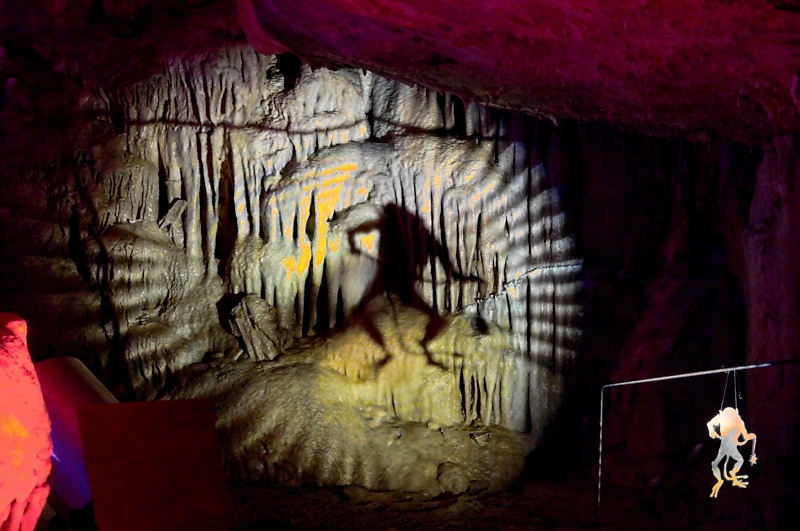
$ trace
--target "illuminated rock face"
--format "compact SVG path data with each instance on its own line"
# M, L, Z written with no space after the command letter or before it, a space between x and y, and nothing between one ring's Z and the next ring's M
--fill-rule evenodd
M27 349L27 327L25 321L10 313L0 313L0 528L9 531L32 531L46 502L50 489L46 482L51 469L50 455L52 450L50 438L50 425L38 380Z
M580 265L558 197L530 145L529 121L359 71L300 68L297 73L245 46L234 46L184 62L172 61L163 74L123 89L100 90L90 102L103 123L123 127L123 134L99 142L57 171L78 176L65 194L71 236L66 249L96 300L81 307L95 320L85 330L101 330L107 339L94 344L100 354L88 360L118 394L141 399L211 396L214 400L231 471L293 483L358 484L373 488L437 492L501 486L513 479L562 396L564 368L571 361L576 340Z
M529 434L481 426L476 406L478 396L491 405L500 403L499 374L505 369L502 354L509 349L509 334L494 326L460 315L441 316L410 308L394 298L373 300L362 317L325 336L300 339L275 361L232 361L221 359L195 365L178 377L171 398L211 396L216 404L217 422L230 464L236 474L252 479L267 478L291 484L356 484L375 489L413 491L435 496L440 493L503 488L521 472L525 456L535 441Z

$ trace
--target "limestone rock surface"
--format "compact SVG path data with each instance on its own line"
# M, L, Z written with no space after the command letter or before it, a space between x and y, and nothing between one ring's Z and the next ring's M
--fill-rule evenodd
M230 44L210 51L165 59L159 72L134 82L91 85L86 105L91 111L89 145L5 181L5 220L22 232L6 236L13 251L7 267L34 263L43 277L58 270L74 293L45 293L47 303L28 303L29 312L71 332L71 343L51 342L51 354L73 348L121 399L209 396L214 399L232 473L295 483L362 485L371 488L460 493L467 488L500 488L512 480L558 405L577 342L581 264L560 199L531 141L532 121L354 69L288 68L285 57L262 56L245 44Z
M531 435L497 427L481 429L485 439L479 444L473 435L482 428L479 420L464 422L476 415L459 391L459 386L473 386L473 393L491 404L499 390L483 388L475 376L481 372L497 372L504 361L495 355L508 346L508 335L494 326L479 327L464 315L440 316L406 306L398 300L374 300L363 315L324 336L302 339L273 361L241 361L217 360L193 366L178 376L167 398L213 397L218 425L230 466L239 476L255 479L266 478L288 484L356 484L374 489L420 492L428 496L503 488L521 472L525 456L535 441Z

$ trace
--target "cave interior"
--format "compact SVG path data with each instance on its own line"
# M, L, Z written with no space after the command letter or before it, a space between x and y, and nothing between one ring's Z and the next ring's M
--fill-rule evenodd
M24 318L33 362L69 355L81 361L121 402L206 398L212 401L238 529L577 529L791 529L800 517L800 351L800 125L800 3L796 0L493 0L474 4L447 0L146 0L8 1L0 4L0 310ZM717 498L709 497L718 442L709 438L707 421L734 405L758 440L759 464L744 464L749 488L722 487ZM606 384L766 363L769 367L604 389ZM37 529L83 529L52 509ZM598 446L603 453L601 498L598 494Z

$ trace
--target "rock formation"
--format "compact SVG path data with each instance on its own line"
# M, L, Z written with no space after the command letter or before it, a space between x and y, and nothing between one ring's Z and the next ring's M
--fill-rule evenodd
M11 531L32 531L46 502L50 489L46 482L51 470L51 455L50 425L38 380L27 349L27 327L25 321L10 313L0 313L0 529Z
M524 457L557 407L577 341L581 266L559 198L531 151L526 120L357 70L299 67L292 79L275 57L260 55L244 44L165 63L162 74L122 87L97 87L87 102L96 116L91 128L112 130L86 149L64 154L58 165L33 170L46 195L64 189L62 210L43 209L37 222L24 225L23 203L7 203L6 221L26 231L28 248L14 251L19 262L36 253L43 275L60 263L75 280L75 293L42 295L54 300L44 305L71 317L52 320L71 331L58 339L60 352L76 349L122 398L214 397L231 471L295 483L356 484L382 489L421 490L429 495L470 485L498 489L519 474ZM62 239L62 259L39 247L56 231ZM19 180L7 179L10 198L32 192ZM437 480L442 465L447 479ZM484 438L469 438L480 429Z

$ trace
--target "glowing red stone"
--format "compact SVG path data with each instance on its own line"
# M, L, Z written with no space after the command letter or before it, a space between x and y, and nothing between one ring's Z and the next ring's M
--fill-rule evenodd
M49 491L46 481L51 469L51 454L50 425L37 376L27 348L27 326L25 321L11 313L0 313L0 528L4 531L33 530L45 504Z

